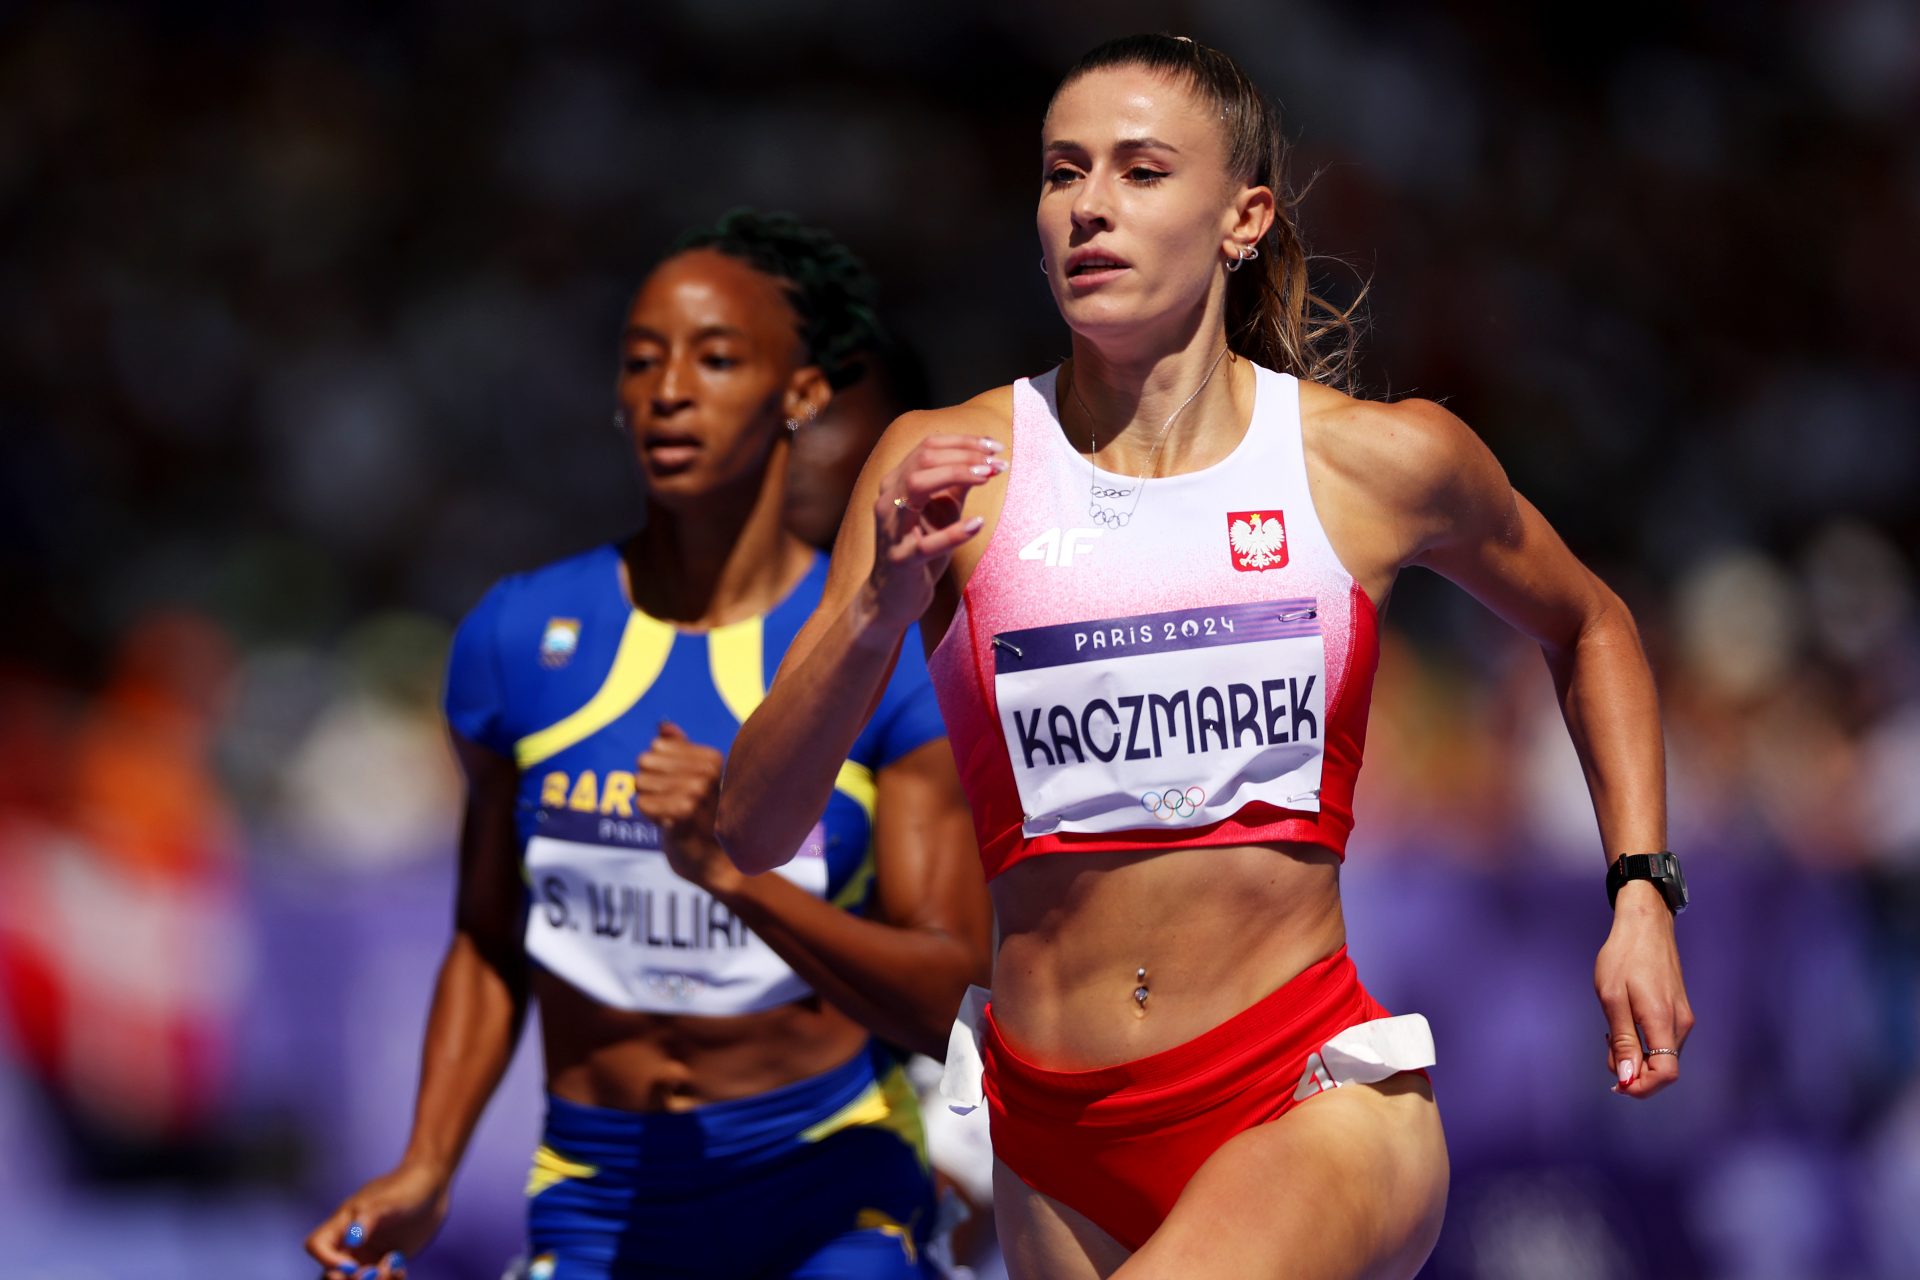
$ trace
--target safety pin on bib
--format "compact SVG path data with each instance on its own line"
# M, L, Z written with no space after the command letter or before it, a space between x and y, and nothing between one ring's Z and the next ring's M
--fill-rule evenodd
M1317 618L1317 608L1277 614L1277 620L1284 623L1305 620L1311 620Z
M991 645L1008 650L1018 659L1024 659L1024 654L1022 649L996 635L991 640Z

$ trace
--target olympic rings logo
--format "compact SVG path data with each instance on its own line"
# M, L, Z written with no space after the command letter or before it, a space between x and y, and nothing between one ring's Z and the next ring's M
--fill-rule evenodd
M1090 506L1089 511L1090 516L1097 523L1104 526L1117 528L1124 527L1130 522L1132 512L1122 513L1109 508Z
M1177 787L1146 792L1141 797L1140 802L1145 810L1166 823L1190 818L1205 801L1205 792L1196 785L1182 789Z
M1090 490L1090 496L1097 498L1122 498L1130 496L1135 491L1131 488L1122 489L1103 486L1092 486Z

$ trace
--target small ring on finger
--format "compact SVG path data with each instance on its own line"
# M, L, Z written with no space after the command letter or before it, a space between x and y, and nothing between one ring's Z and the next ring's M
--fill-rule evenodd
M896 509L906 509L908 505L907 499L903 496L897 496L892 500L893 504Z
M1673 1056L1677 1058L1680 1056L1678 1049L1672 1048L1650 1048L1645 1051L1645 1056L1649 1058L1660 1055L1666 1055Z

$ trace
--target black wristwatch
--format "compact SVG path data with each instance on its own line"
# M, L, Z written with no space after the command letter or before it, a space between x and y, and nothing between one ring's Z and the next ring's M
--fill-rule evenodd
M1676 916L1688 906L1689 897L1677 854L1667 851L1646 854L1625 854L1616 859L1609 869L1606 881L1610 907L1615 901L1620 888L1630 880L1649 880L1655 884L1672 913Z

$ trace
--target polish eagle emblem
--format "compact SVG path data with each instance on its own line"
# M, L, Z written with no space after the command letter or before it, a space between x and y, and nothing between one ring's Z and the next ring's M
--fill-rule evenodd
M1287 540L1282 511L1269 512L1234 512L1228 514L1228 530L1232 561L1236 570L1251 571L1282 567L1288 562Z

